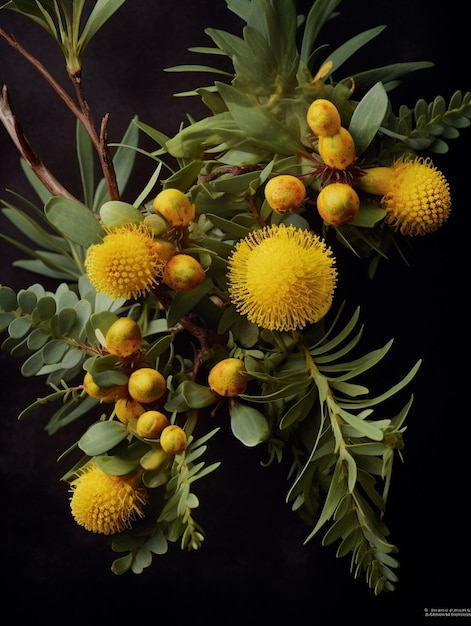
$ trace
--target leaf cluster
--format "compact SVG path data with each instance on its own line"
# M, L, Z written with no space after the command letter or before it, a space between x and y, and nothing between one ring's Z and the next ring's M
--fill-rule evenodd
M84 20L86 0L10 0L0 8L12 10L28 17L44 29L56 42L62 50L68 70L72 72L78 72L82 65L82 56L87 46L96 34L122 5L126 0L97 0L88 16Z

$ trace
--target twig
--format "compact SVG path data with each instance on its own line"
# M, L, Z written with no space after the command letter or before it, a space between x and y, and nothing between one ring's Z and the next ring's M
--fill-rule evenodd
M16 117L13 113L9 102L7 86L3 84L2 91L2 96L0 100L0 119L21 155L36 174L38 178L53 195L59 196L78 201L51 173L45 166L34 150L24 134Z
M103 122L100 136L97 132L90 114L89 108L83 96L81 86L80 75L70 73L69 75L76 89L79 99L82 108L79 108L72 99L42 64L19 43L14 36L10 36L2 29L0 29L0 35L10 46L24 57L33 66L52 88L77 119L78 119L87 132L98 154L100 161L104 177L107 183L108 191L111 199L115 200L119 199L119 192L116 180L116 177L108 147L105 141L106 137L106 133L103 129ZM18 146L17 140L14 144ZM106 130L106 121L104 125Z

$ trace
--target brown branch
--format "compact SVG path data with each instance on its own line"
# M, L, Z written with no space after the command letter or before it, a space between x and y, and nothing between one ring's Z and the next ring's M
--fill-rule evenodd
M7 86L3 84L2 91L2 96L0 100L0 119L21 155L35 173L38 178L54 196L60 196L78 201L51 173L46 167L34 150L24 134L16 117L13 113L9 102Z
M14 36L9 36L4 30L0 28L0 37L4 39L9 45L33 65L33 66L52 88L77 119L78 119L87 132L99 156L104 177L106 181L110 197L113 201L119 199L119 193L116 180L116 177L107 145L103 146L103 135L98 135L91 116L88 105L83 97L81 87L80 74L69 74L78 94L82 108L78 107L73 100L42 64L19 43Z

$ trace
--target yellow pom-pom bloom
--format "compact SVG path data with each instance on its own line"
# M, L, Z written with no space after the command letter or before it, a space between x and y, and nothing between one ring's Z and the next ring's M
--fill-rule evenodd
M418 159L411 161L398 161L392 166L396 174L389 189L382 198L382 205L386 212L386 222L404 235L424 235L436 231L448 218L450 212L451 200L448 182L441 171L434 167L430 159Z
M116 229L105 236L102 243L90 246L85 262L85 267L90 281L96 290L105 294L112 298L136 299L140 296L149 292L154 284L158 281L164 266L164 262L159 253L159 249L146 226L129 224L131 225Z
M87 530L96 533L111 535L130 527L131 521L138 516L143 517L143 506L147 501L147 491L142 485L138 474L130 476L115 476L109 475L100 470L94 463L89 463L80 470L78 476L70 485L72 495L70 503L72 514L76 522Z
M318 321L327 313L331 305L337 277L334 259L330 250L321 239L309 231L289 225L272 225L253 232L237 243L229 260L228 281L229 295L238 312L247 316L248 320L263 328L274 330L294 330Z

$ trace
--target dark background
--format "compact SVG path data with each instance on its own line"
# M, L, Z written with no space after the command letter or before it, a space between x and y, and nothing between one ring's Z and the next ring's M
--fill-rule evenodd
M77 526L69 513L67 486L59 480L69 466L55 460L74 440L75 432L61 432L51 437L43 430L48 418L46 413L18 422L15 416L37 396L45 395L44 381L24 379L19 373L20 363L2 353L3 410L0 437L1 500L1 570L4 611L11 610L18 624L96 624L134 613L136 621L180 619L197 624L265 624L276 618L287 623L339 623L347 618L364 624L397 623L402 619L421 624L426 608L471 608L469 566L469 415L465 377L469 341L466 303L468 258L465 238L469 208L469 129L451 143L449 155L434 159L450 181L453 203L452 216L440 232L413 241L409 268L396 261L382 264L373 283L366 276L366 265L341 260L341 289L353 307L361 303L366 345L379 347L395 336L384 379L400 379L419 357L425 359L413 386L415 398L405 437L404 463L396 461L386 520L399 549L400 579L395 592L375 597L362 578L356 581L349 573L349 558L336 559L332 548L323 548L317 539L303 547L307 529L284 502L286 467L261 468L264 453L238 445L224 427L211 449L215 460L224 460L219 471L196 484L201 503L198 519L208 535L200 552L181 553L177 545L140 575L113 576L109 568L114 557L108 539L88 533ZM97 120L108 111L110 141L119 141L132 115L172 136L188 111L198 119L207 113L197 100L173 98L173 93L212 82L211 75L164 74L165 67L188 62L205 62L202 57L187 52L187 47L212 44L202 30L209 25L240 34L241 22L221 0L138 2L128 0L86 51L83 78L85 92ZM430 60L436 67L409 76L392 95L396 110L401 103L412 107L420 96L429 101L439 94L448 100L456 89L471 90L468 40L457 2L359 0L340 4L341 17L327 27L321 40L337 45L364 29L387 23L379 39L359 54L354 67L364 69L398 61ZM33 146L64 185L78 190L78 174L74 167L74 119L30 66L0 40L0 82L8 85L12 106ZM37 25L8 11L0 11L0 27L12 33L68 87L58 50ZM14 147L2 126L0 130L0 193L6 198L6 188L29 194ZM1 282L17 289L29 286L37 278L10 266L18 251L2 242ZM133 200L150 173L150 164L143 158L128 194ZM17 234L2 215L2 232Z

